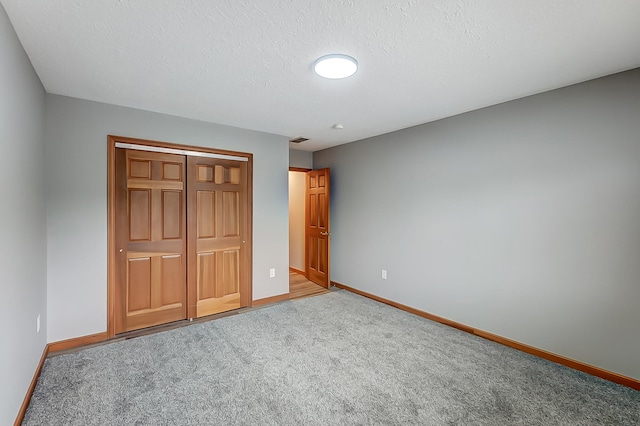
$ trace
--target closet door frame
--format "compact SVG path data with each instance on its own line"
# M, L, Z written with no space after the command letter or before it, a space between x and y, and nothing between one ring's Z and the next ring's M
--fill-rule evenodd
M248 295L244 296L248 302L248 306L252 306L252 215L253 209L252 201L253 187L252 183L253 171L253 154L226 150L156 141L109 135L108 141L108 246L107 297L107 338L115 337L115 305L117 278L116 273L117 248L116 243L116 210L115 195L116 181L115 166L116 144L128 144L148 147L151 151L167 149L171 150L186 151L205 154L246 158L247 166L247 210L245 227L247 235L245 264L241 266L247 280Z

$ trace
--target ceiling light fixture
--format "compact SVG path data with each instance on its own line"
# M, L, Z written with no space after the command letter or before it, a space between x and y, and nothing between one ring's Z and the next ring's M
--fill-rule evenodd
M349 77L356 73L358 69L358 63L353 57L342 54L333 54L329 55L323 56L316 60L313 67L316 74L322 77L330 79L340 79Z

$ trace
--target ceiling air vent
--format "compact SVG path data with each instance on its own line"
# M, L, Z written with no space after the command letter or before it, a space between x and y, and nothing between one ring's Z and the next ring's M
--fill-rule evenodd
M290 139L289 142L294 143L301 143L306 141L310 139L302 137L297 137L299 138Z

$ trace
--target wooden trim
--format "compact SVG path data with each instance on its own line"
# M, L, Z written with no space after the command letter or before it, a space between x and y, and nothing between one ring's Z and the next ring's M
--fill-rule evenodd
M115 335L115 287L115 267L116 263L115 254L116 231L115 186L115 146L116 140L113 136L108 136L108 193L107 197L108 217L108 244L107 297L107 337L112 339Z
M245 215L246 223L245 227L246 233L246 263L245 267L246 271L248 294L248 303L247 307L252 307L253 291L253 271L252 267L253 263L253 187L253 154L244 154L248 155L247 174L247 214Z
M626 376L578 361L540 349L481 330L474 330L474 334L478 336L527 353L570 368L625 386L629 387L636 390L640 390L640 381Z
M114 140L114 148L115 146L115 142L118 142L155 147L159 147L173 149L177 149L200 152L234 156L247 158L251 160L254 154L243 152L235 151L213 148L189 145L151 140L140 139L128 137L109 135L108 138Z
M253 301L252 306L254 307L273 303L289 299L289 292L282 294L265 298L256 300Z
M107 331L95 334L68 339L62 341L54 342L49 344L49 352L52 353L60 351L79 347L101 342L105 341L109 339Z
M305 180L305 198L303 207L302 205L303 211L303 216L305 216L305 226L304 235L305 233L304 242L304 251L305 269L307 266L307 246L308 244L306 232L306 205L307 201L306 192L307 191L306 186L306 177ZM304 172L304 173L314 170L312 169L296 167L289 167L289 171L298 172ZM295 268L290 267L290 271L298 273L308 278L307 271L303 271Z
M468 333L474 334L474 330L473 328L457 322L432 314L386 299L380 297L348 286L334 281L331 282L335 287L343 289L377 301L394 307L430 320L441 323Z
M13 426L20 426L22 423L34 391L39 377L41 373L44 363L47 357L50 350L50 345L46 344L44 348L43 352L35 372L22 404L15 421Z
M553 353L540 349L491 333L478 329L423 311L362 291L334 281L331 281L334 286L391 306L427 319L432 320L503 345L573 369L631 388L636 390L640 390L640 380L625 376Z
M192 151L219 154L247 158L247 203L246 228L247 232L246 245L246 270L248 293L248 306L252 307L253 284L252 286L253 270L253 158L253 153L226 150L199 146L187 145L119 136L108 135L108 192L107 196L108 214L108 259L107 282L107 339L115 338L115 320L116 272L115 268L116 256L116 221L115 198L115 151L117 142L157 147L188 150ZM187 309L189 309L189 293L187 299Z

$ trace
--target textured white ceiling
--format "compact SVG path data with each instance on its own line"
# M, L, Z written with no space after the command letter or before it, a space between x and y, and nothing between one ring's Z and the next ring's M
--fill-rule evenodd
M293 0L113 0L87 1L1 0L47 92L159 112L295 137L304 136L311 139L295 148L315 150L384 133L640 66L640 0ZM312 74L312 64L319 56L341 52L356 57L361 67L355 76L344 80L327 80ZM345 125L343 130L331 129L336 122Z

